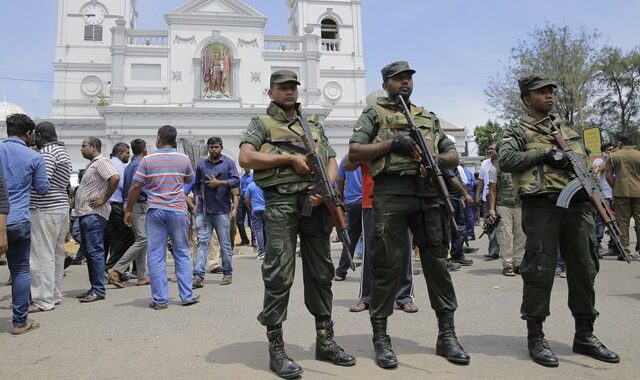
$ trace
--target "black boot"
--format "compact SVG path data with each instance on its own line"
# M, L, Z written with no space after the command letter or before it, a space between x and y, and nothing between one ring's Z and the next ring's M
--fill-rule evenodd
M593 335L593 329L594 319L581 319L575 318L575 332L573 344L573 350L575 353L587 355L599 360L611 363L618 363L620 360L618 354L610 350Z
M542 321L532 320L527 320L528 337L527 335L529 354L535 363L548 367L558 367L558 359L549 347L548 342L544 339L544 335L542 327Z
M284 379L290 379L298 377L302 374L303 370L297 363L287 356L284 347L283 337L281 328L267 331L267 337L269 341L270 369L276 373L280 377Z
M333 339L334 335L333 325L335 324L331 321L326 327L316 328L316 351L315 356L317 360L328 361L341 366L353 366L356 362L355 357L345 352Z
M398 361L396 356L392 349L390 338L386 333L387 323L387 318L375 319L371 319L373 331L373 342L375 353L375 361L378 366L385 369L392 368L396 368L398 364Z
M438 318L438 323L439 331L436 346L436 355L445 356L449 362L459 364L469 364L470 360L469 354L465 352L463 348L459 343L456 336L453 316L444 316Z

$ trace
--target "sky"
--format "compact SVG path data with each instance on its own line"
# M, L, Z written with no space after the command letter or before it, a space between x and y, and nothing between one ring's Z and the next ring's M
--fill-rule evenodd
M640 28L640 0L540 0L534 1L482 0L399 0L391 2L386 0L362 0L362 14L367 93L381 88L380 68L393 61L406 59L415 70L413 102L423 106L456 125L470 130L496 117L487 106L483 89L491 76L501 71L513 47L521 40L526 40L532 31L548 22L561 26L568 25L574 28L596 29L601 34L600 43L617 46L628 51L639 44ZM31 116L46 117L50 115L53 90L53 62L57 24L57 0L0 0L0 98L5 95L8 101L23 106ZM139 29L166 29L163 15L189 0L139 0ZM288 35L286 0L244 0L244 2L270 18L265 31L268 35Z

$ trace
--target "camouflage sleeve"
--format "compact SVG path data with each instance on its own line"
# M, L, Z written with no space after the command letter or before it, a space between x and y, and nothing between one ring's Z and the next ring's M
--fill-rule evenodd
M376 133L376 125L379 124L378 115L373 107L369 107L364 110L354 126L352 137L350 138L349 143L368 144L372 142L375 137Z
M329 158L333 158L336 157L336 153L329 143L328 139L326 136L325 131L323 126L319 121L317 124L321 137L321 142L327 151L329 155Z
M266 130L259 118L256 116L252 118L250 123L247 129L242 134L240 140L240 146L244 144L244 143L248 143L254 146L259 151L263 143L266 139Z
M500 145L499 152L499 163L501 170L512 173L515 172L521 172L531 167L536 165L543 160L545 152L543 149L538 149L526 150L526 142L524 133L519 126L515 125L509 127L505 130L504 137Z

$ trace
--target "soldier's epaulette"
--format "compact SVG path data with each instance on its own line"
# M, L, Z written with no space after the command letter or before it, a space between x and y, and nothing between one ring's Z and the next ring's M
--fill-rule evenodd
M318 124L320 120L319 116L316 114L312 114L307 117L307 121L311 123Z

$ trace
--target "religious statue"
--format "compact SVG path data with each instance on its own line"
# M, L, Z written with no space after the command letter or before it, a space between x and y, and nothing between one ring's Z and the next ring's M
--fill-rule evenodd
M204 83L202 97L210 99L231 98L231 75L232 56L230 50L224 45L220 43L212 43L203 49L202 58L202 79Z

